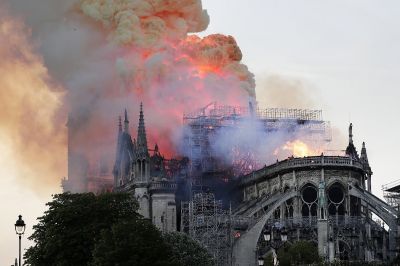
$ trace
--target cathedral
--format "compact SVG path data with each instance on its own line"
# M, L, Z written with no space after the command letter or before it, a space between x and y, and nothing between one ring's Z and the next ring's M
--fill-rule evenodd
M133 194L139 205L139 213L148 219L163 232L183 231L204 245L216 260L216 265L257 265L257 258L266 258L281 247L302 240L310 241L318 250L320 257L327 261L341 260L346 261L388 262L397 257L399 248L398 212L391 206L373 194L371 190L372 171L368 159L365 142L359 154L353 142L353 125L349 125L349 141L344 153L339 155L292 156L268 165L255 165L252 156L239 157L238 165L226 165L213 151L210 140L221 128L237 128L237 122L249 115L243 108L210 105L184 118L184 123L189 132L182 138L188 158L165 159L156 143L153 149L148 146L143 108L141 103L139 113L136 138L132 137L126 109L124 119L120 117L117 131L116 152L112 172L112 183L107 183L106 170L95 178L77 178L89 175L70 172L69 180L86 180L86 191L90 191L90 180L96 180L97 193L104 191L119 191ZM295 129L305 132L304 136L325 141L330 141L328 123L323 122L320 111L289 109L264 109L254 113L263 124L268 134L279 131L289 133ZM68 180L63 180L64 191L71 190ZM71 171L75 169L74 161L70 160Z

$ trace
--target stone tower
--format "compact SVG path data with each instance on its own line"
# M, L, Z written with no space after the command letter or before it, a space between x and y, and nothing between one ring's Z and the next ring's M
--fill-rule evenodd
M144 121L143 108L142 103L140 106L139 124L138 127L136 145L136 153L134 159L133 166L134 178L135 196L139 204L139 213L146 218L151 218L150 213L150 197L148 189L150 184L150 156L148 151L146 134Z
M117 149L114 170L114 190L128 192L133 194L139 204L139 213L144 217L150 219L163 232L177 231L176 216L176 202L175 198L176 186L173 175L167 173L165 166L166 161L159 151L157 143L153 153L150 157L147 140L143 110L143 106L141 103L137 134L137 138L132 140L129 130L129 122L127 112L125 109L124 128L123 130L121 118L119 119Z

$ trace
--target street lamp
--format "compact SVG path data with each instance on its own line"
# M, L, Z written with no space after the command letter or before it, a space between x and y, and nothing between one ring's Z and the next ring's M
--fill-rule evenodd
M275 251L284 245L287 241L288 237L288 233L284 226L281 230L278 228L275 233L274 235L274 232L275 226L273 226L271 230L270 226L263 230L263 237L266 242L271 246L273 254L273 265L279 265L277 255ZM278 242L273 241L275 240L278 241ZM258 260L259 262L260 264L260 260ZM281 239L280 244L279 242Z
M258 264L259 266L263 266L264 264L264 258L263 257L259 257L258 260Z
M268 229L264 229L263 234L264 240L268 242L271 240L271 232L269 228Z
M19 219L16 221L15 225L15 229L16 233L19 237L19 266L21 266L21 236L24 234L26 225L22 219L22 215L18 215Z
M288 236L287 230L283 227L282 231L281 232L281 239L284 244L287 240Z

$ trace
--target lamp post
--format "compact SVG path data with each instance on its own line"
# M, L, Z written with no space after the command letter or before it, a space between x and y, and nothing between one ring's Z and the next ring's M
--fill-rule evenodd
M277 258L276 250L283 246L287 240L288 239L288 235L287 231L284 227L281 229L276 230L276 231L278 235L277 236L278 238L280 233L280 240L282 241L277 242L273 241L274 239L274 234L273 236L274 231L274 227L273 226L271 230L269 227L263 230L263 237L266 242L271 246L273 254L273 262L274 266L279 264L279 262Z
M259 257L258 260L258 264L259 266L263 266L264 264L264 258L263 257Z
M19 266L21 266L21 236L24 234L26 225L22 219L22 215L17 216L19 217L15 224L15 229L16 233L19 237Z

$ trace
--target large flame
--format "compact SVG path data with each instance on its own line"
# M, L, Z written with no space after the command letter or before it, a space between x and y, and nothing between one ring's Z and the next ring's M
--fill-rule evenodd
M291 154L295 157L316 156L321 154L322 150L321 148L313 148L308 145L304 142L300 140L295 140L293 141L288 141L283 145L282 150L291 152Z
M3 178L9 178L10 173L18 182L23 182L25 186L33 187L37 193L53 191L59 183L59 178L66 173L65 164L66 153L65 151L66 135L63 127L65 122L59 114L62 103L63 94L57 86L51 80L41 58L35 52L29 39L30 33L21 21L16 20L6 15L4 9L0 13L0 74L0 103L1 107L0 118L0 132L2 151L9 151L8 157L0 156L0 169Z

